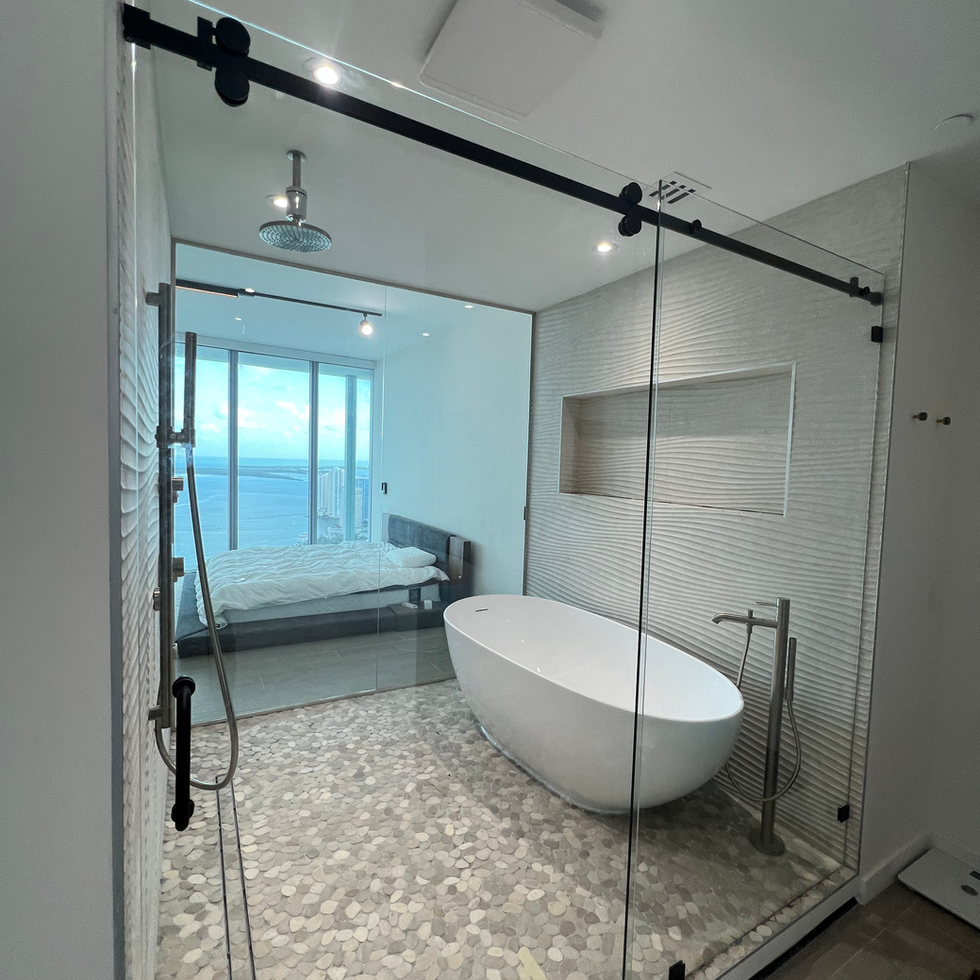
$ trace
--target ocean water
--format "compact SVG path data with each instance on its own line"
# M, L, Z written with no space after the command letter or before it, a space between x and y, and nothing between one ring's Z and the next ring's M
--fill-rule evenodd
M308 531L309 488L306 461L240 458L239 462L238 495L239 501L238 548L264 545L295 545L306 542ZM196 467L199 508L206 556L228 549L228 462L222 458L196 457ZM175 555L184 556L188 568L196 568L196 561L187 489L179 497L175 512ZM318 518L318 540L339 540L343 534L335 518ZM185 475L183 452L178 452L175 461L175 474ZM342 465L342 461L324 460L320 465L321 472ZM368 480L367 467L358 467L359 482Z

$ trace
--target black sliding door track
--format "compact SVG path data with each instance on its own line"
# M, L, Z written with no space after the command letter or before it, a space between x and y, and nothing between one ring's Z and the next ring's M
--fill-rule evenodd
M883 295L859 284L857 276L846 281L703 227L700 221L689 222L667 213L640 206L640 185L630 184L617 196L438 129L249 57L250 36L242 24L230 18L223 18L215 25L199 16L196 36L153 20L148 12L126 4L123 8L123 35L126 41L148 48L157 47L197 63L200 68L215 72L215 90L228 105L241 105L248 99L249 83L254 83L407 138L414 141L623 216L620 229L624 235L635 234L643 224L655 225L879 306Z

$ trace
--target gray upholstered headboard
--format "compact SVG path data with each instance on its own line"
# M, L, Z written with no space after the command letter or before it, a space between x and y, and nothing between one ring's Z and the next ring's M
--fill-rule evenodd
M436 556L436 565L449 576L450 582L446 583L457 597L470 594L472 587L472 571L471 542L460 536L395 514L382 514L382 539L396 547L417 547Z

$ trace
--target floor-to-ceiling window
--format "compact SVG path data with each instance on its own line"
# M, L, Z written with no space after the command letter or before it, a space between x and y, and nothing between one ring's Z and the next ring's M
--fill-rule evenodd
M373 369L281 355L199 345L197 371L197 475L206 553L263 545L295 545L371 539L371 412L373 393ZM196 565L186 495L181 496L176 519L176 553L184 555L190 568ZM177 344L176 397L179 424L183 390L183 344ZM177 474L184 474L183 452L177 452Z
M305 544L309 542L310 427L311 362L272 356L240 353L238 357L237 432L238 547Z
M318 372L317 423L317 542L322 543L343 540L370 540L370 484L372 378L334 365L320 363Z

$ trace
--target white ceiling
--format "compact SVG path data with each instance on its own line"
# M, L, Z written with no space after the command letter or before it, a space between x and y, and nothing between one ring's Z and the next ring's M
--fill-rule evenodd
M176 258L177 278L242 289L247 287L263 292L368 311L375 331L367 338L359 332L360 314L258 297L235 298L177 289L176 322L177 332L194 331L203 339L214 338L246 347L267 347L352 359L376 364L397 351L416 344L437 343L450 331L480 330L491 335L523 317L530 331L530 318L525 314L476 304L469 305L460 300L381 285L249 257L178 244Z
M677 169L713 187L715 200L762 219L844 186L963 141L980 139L980 122L964 134L938 135L934 125L955 112L980 111L980 5L974 0L826 0L802 4L780 0L596 0L588 6L604 10L602 39L572 79L513 129L648 184ZM224 0L235 15L385 78L419 88L418 71L454 0L290 0Z
M380 79L349 69L342 84L346 91L615 193L630 176L647 185L674 169L712 185L711 196L742 212L766 217L917 157L974 145L980 126L942 137L932 127L952 112L980 110L980 80L972 44L980 27L980 3L946 0L939 4L893 3L883 12L873 0L836 0L809 7L770 1L604 0L603 37L569 83L516 126L526 135L580 156L567 156L482 119L387 84L385 78L412 85L452 0L296 0L288 4L235 0L232 14L305 42L307 49L253 30L253 54L294 72L305 72L312 48L380 75ZM539 309L655 263L655 236L650 228L629 241L616 238L615 216L257 87L244 108L230 109L215 96L210 77L190 63L160 52L154 55L171 227L179 238L348 274L526 310ZM257 240L258 225L280 215L265 199L288 181L286 150L296 145L308 154L304 172L311 222L325 227L336 243L328 252L302 256L277 251ZM160 19L191 32L201 8L183 0L152 0L151 11ZM730 232L746 225L740 216L701 204L704 224ZM970 184L972 155L959 152L958 180ZM617 241L615 252L599 257L591 246L602 238Z

